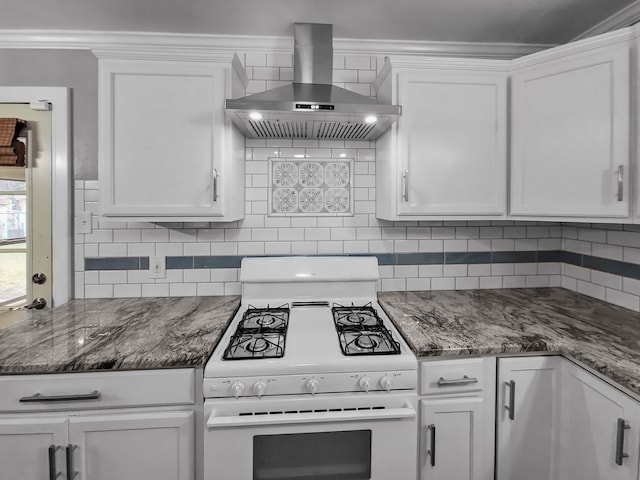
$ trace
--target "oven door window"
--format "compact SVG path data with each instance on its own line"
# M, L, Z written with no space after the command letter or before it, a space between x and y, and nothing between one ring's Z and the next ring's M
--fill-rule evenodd
M268 435L253 436L253 480L367 480L371 478L371 430Z

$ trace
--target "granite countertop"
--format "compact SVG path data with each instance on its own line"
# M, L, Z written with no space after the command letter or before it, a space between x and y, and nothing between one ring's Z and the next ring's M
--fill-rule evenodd
M396 325L414 352L418 357L480 355L526 352L553 352L560 353L588 367L634 394L640 397L640 313L617 306L561 288L528 289L397 292L379 293L380 304Z
M20 311L21 319L12 320L10 315L0 317L0 374L57 373L81 371L203 367L240 304L240 296L220 296L215 297L96 299L74 300L50 310Z

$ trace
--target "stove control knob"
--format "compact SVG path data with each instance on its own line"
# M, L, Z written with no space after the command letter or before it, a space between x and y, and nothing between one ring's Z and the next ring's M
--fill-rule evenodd
M253 384L253 390L254 394L258 396L259 398L264 395L267 389L267 386L265 382L261 380L258 381Z
M389 377L385 375L386 376L381 377L379 383L382 389L387 390L385 391L390 391L392 386L392 381Z
M245 387L243 383L239 381L235 381L231 386L231 392L235 398L239 397L244 393Z
M362 391L367 392L369 391L372 385L372 382L370 378L366 376L363 377L359 379L359 385Z
M319 381L314 378L312 378L307 380L305 384L307 392L313 395L314 395L318 392L319 388Z

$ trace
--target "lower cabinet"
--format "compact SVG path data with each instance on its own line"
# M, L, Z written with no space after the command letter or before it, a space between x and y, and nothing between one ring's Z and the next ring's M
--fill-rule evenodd
M496 480L638 480L639 476L640 436L640 403L583 368L560 356L498 358L496 429Z
M194 371L189 369L162 371L141 371L0 377L0 480L195 480L195 422L196 414L193 385Z
M496 480L546 480L556 479L557 459L559 455L560 399L562 356L542 356L538 357L498 358L496 432Z
M0 419L0 480L31 479L48 479L134 480L146 479L163 480L190 480L194 477L193 464L194 413L190 410L146 413L82 415L59 417L22 416L10 419Z
M426 362L421 362L421 395L420 408L419 459L420 463L419 476L420 480L451 480L455 479L484 480L493 480L494 451L495 365L495 358L478 358L472 359Z
M63 417L42 418L38 417L24 417L19 418L0 418L0 480L29 479L53 479L62 465L58 462L58 458L62 459L62 453L56 450L56 446L66 445L68 436L67 418Z
M565 360L562 385L562 425L560 438L561 452L558 478L564 480L636 480L638 476L640 429L640 403L571 362Z

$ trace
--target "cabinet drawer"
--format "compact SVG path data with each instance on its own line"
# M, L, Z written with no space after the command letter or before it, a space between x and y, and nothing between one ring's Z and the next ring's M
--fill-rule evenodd
M0 412L35 411L141 406L174 405L194 404L195 395L194 369L177 369L175 370L161 370L65 374L0 376Z
M480 392L494 384L495 372L495 358L486 358L459 359L436 361L424 361L420 363L420 395L433 395L452 394L470 392Z

